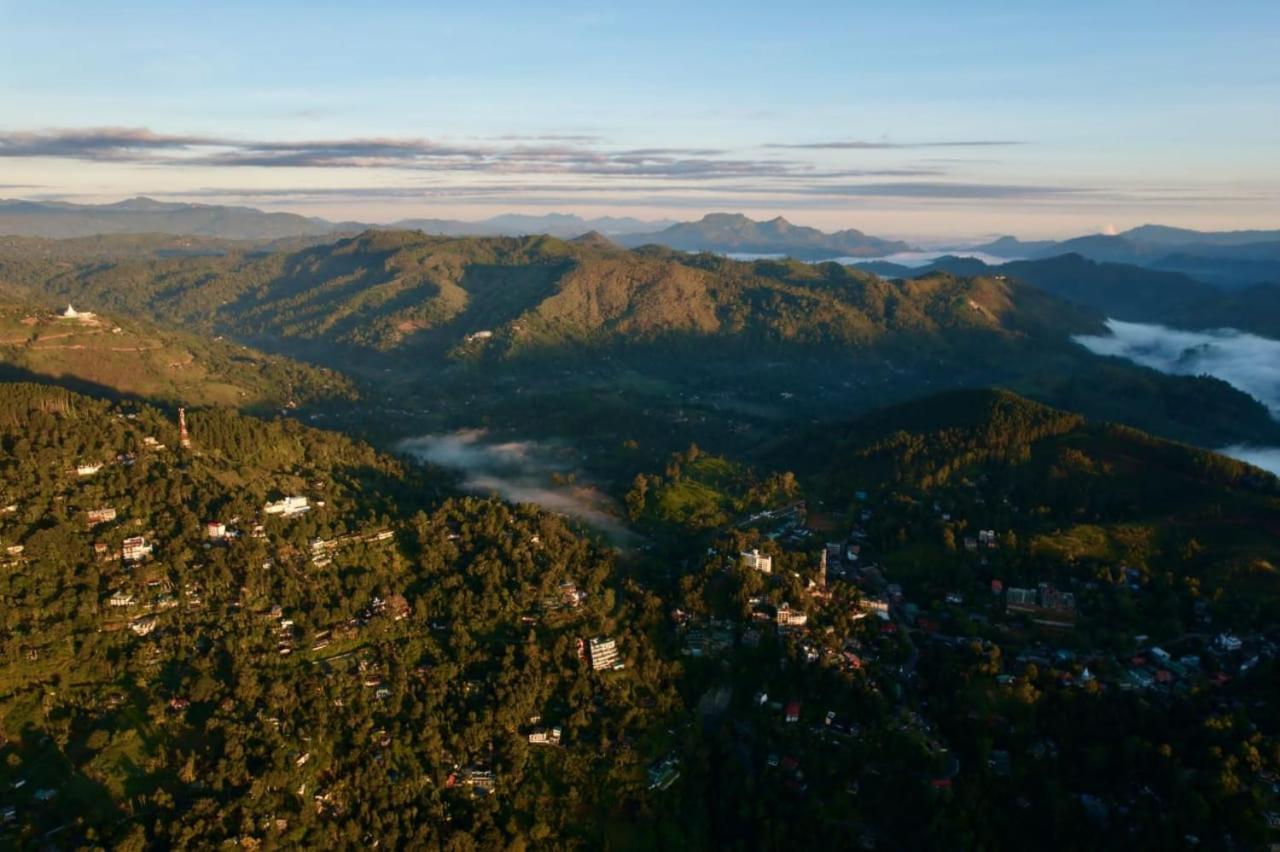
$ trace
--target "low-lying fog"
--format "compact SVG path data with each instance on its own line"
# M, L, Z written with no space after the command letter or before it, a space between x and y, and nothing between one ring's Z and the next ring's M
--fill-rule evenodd
M567 447L546 442L527 440L497 440L483 430L461 430L451 433L427 435L403 440L398 447L403 451L461 475L464 488L478 494L497 494L511 502L536 504L550 511L571 517L604 532L620 544L632 535L619 521L611 500L598 489L573 480L575 453Z
M814 262L819 263L831 261L845 265L855 265L874 261L889 262L909 267L924 267L945 256L951 256L977 259L990 266L996 266L1009 262L1011 258L999 257L982 252L960 249L951 250L899 252L880 257L850 256L837 257ZM729 259L743 261L766 260L781 260L788 256L784 253L729 252L724 255Z
M897 253L874 259L880 261L885 261L909 267L924 267L946 256L976 259L989 266L998 266L1008 262L1012 258L1000 257L983 252L964 249L952 249L950 250L915 251ZM841 258L839 262L858 263L866 262L868 258Z
M1265 404L1274 417L1280 417L1280 341L1230 329L1195 331L1167 328L1159 325L1127 322L1109 319L1106 323L1110 333L1106 335L1077 335L1074 340L1097 354L1121 357L1170 374L1214 376L1227 382ZM1280 448L1236 445L1220 449L1223 453L1280 474Z

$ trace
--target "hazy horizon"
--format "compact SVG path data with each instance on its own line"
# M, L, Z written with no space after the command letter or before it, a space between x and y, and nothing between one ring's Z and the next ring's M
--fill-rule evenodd
M920 250L884 258L913 266L912 254L925 254L920 263L935 259L939 249L957 248L1010 236L1025 240L1064 240L1097 234L1114 235L1139 227L1153 225L1178 227L1205 232L1255 230L1251 228L1214 228L1199 222L1178 223L1174 217L1160 221L1136 221L1120 225L1109 223L1093 230L1035 233L1017 227L1016 221L1008 230L977 232L922 233L917 231L892 231L859 222L813 216L806 212L790 214L768 209L756 211L722 208L688 211L639 211L609 208L589 209L550 205L544 209L513 207L478 207L456 215L447 210L427 208L415 213L399 211L391 218L375 219L349 215L350 211L338 208L327 215L295 204L274 204L213 200L176 194L138 192L130 194L108 196L100 200L80 200L64 197L0 195L0 202L23 201L42 203L67 203L91 206L110 206L133 200L144 199L168 203L247 208L269 213L286 213L338 223L346 221L378 227L388 227L414 220L453 221L480 225L502 218L578 217L588 223L605 219L630 220L663 228L673 223L696 221L713 214L742 215L761 223L780 216L794 225L811 227L830 232L855 228L873 236L913 242ZM978 255L985 263L1002 263L1015 258ZM1263 225L1262 230L1280 230Z
M1209 230L1275 227L1280 220L1277 116L1263 105L1280 103L1280 79L1273 70L1280 8L1264 2L1234 3L1232 15L1207 15L1199 4L1079 3L1058 10L990 2L956 17L931 1L911 8L853 9L834 3L809 3L803 10L736 4L611 9L569 2L536 11L509 2L442 10L395 2L363 8L358 16L325 4L220 4L216 7L138 2L127 16L97 5L0 3L0 197L99 203L136 195L231 204L378 223L420 217L478 220L507 211L690 220L715 210L910 239L970 239L1009 233L1033 239L1120 230L1151 222ZM74 68L54 56L76 55Z

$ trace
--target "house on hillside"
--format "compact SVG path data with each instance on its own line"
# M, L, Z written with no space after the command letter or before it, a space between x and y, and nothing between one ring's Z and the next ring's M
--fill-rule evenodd
M1006 594L1007 609L1018 611L1030 611L1035 609L1037 605L1037 597L1036 590L1028 588L1008 587Z
M882 598L859 598L858 603L859 612L854 619L864 617L869 614L873 614L882 620L888 621L890 617L890 605L889 601Z
M158 624L158 619L153 616L138 619L130 623L129 627L131 631L140 636L145 636L154 631Z
M593 670L601 670L620 667L619 658L615 640L599 637L590 640L588 644L588 658Z
M772 569L772 557L768 555L760 553L759 549L754 549L749 552L744 552L740 554L743 567L766 574L770 574Z
M562 730L559 726L548 729L543 729L532 732L528 736L528 742L532 745L544 745L557 746L561 744Z
M1042 607L1064 613L1074 613L1076 607L1074 594L1060 591L1048 583L1041 583L1038 588L1040 595L1040 603Z
M279 515L285 517L293 517L308 512L310 508L308 498L304 496L290 496L278 501L266 503L263 508L264 515Z
M104 507L87 511L87 526L91 528L99 524L105 523L113 521L117 518L117 513L116 509L109 507Z
M122 557L125 562L134 562L139 561L150 555L153 551L153 547L141 536L126 538L122 544Z
M776 619L777 624L780 628L799 627L804 627L807 623L807 614L799 610L792 609L785 601L777 610Z

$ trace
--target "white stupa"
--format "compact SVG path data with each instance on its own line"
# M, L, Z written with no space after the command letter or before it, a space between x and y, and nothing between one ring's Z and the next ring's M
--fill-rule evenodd
M69 303L65 310L60 315L61 319L77 320L83 322L93 321L97 315L91 312L84 312L78 311Z

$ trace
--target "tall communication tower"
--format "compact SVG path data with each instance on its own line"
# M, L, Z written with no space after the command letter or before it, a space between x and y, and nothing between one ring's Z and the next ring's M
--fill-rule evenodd
M180 446L185 449L190 449L191 443L185 419L185 408L181 407L178 410L178 422L180 434Z

